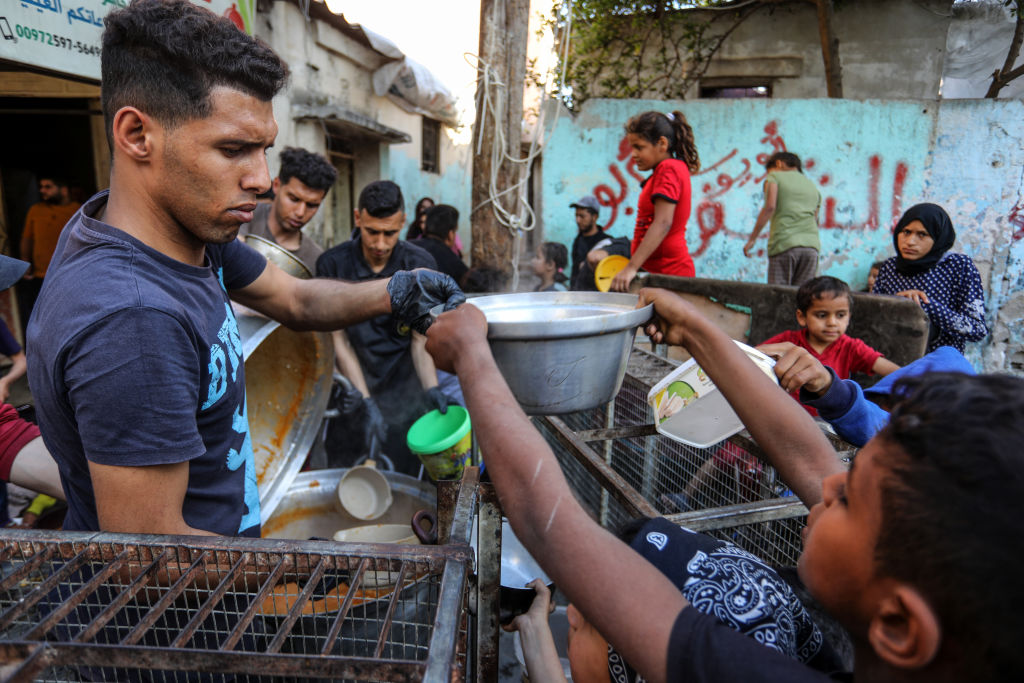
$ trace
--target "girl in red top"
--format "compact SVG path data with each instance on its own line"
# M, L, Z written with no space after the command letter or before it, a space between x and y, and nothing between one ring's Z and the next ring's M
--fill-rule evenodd
M612 279L611 290L627 291L630 283L641 268L652 273L691 277L695 275L695 268L686 243L686 225L690 212L691 196L690 175L699 169L699 159L692 130L681 111L675 111L668 115L652 111L632 117L626 125L627 138L632 148L632 160L639 171L654 171L643 183L639 201L630 262Z

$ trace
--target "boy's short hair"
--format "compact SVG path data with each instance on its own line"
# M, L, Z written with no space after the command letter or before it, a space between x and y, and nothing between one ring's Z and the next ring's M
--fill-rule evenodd
M443 204L439 204L427 210L424 231L427 235L431 235L441 239L445 239L451 231L457 229L459 217L459 212L455 207Z
M232 88L263 101L270 101L287 82L288 68L269 46L238 29L230 19L218 16L185 0L136 0L130 6L107 14L102 41L101 66L101 99L108 139L112 140L113 116L124 106L134 106L169 127L211 115L210 91L217 85Z
M805 313L813 304L815 300L830 296L834 298L845 296L852 308L852 299L848 284L837 278L830 276L820 276L812 279L800 286L796 294L797 308L801 313Z
M337 178L337 170L324 156L301 148L287 147L280 153L280 168L278 177L282 184L287 184L293 177L297 178L305 185L314 190L327 191L332 187Z
M404 198L398 184L388 180L377 180L364 187L359 196L357 207L359 211L365 211L374 218L386 218L404 211Z
M874 556L877 575L907 582L920 591L940 619L944 648L953 647L955 664L963 669L952 676L961 680L1012 680L1020 676L1020 621L1024 608L1024 594L1019 585L1021 568L1024 564L1024 545L1020 538L1024 500L1024 379L1007 376L936 373L903 379L893 390L899 397L887 425L877 436L889 445L881 488L882 522Z
M802 173L802 162L798 156L789 152L776 152L769 157L765 163L765 170L771 170L775 163L780 161L787 166L795 169Z
M873 263L869 269L869 271L872 269L876 269L880 270L883 265L885 264L885 260L881 260Z

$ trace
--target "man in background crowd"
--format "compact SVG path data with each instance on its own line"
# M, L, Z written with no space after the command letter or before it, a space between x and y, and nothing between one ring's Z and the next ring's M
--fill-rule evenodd
M335 421L327 435L327 452L338 464L353 464L345 460L373 451L374 443L381 445L383 454L392 459L396 470L406 474L416 475L421 464L406 446L406 432L415 420L433 408L447 409L448 401L439 387L436 369L425 349L425 336L400 328L391 316L381 315L333 333L338 369L362 395L364 420ZM398 185L388 180L378 180L367 185L360 194L353 220L360 231L355 237L326 251L316 263L317 278L329 278L361 283L390 277L398 271L437 267L434 258L416 243L399 239L405 220L403 195ZM356 443L353 426L363 426L366 450L349 453Z
M304 263L312 272L323 249L311 238L302 232L303 227L312 220L337 177L337 171L324 156L299 148L285 148L280 155L280 172L271 185L274 197L271 203L259 205L254 212L252 221L241 226L239 230L239 236L253 235L270 240L287 250Z
M20 252L22 260L29 262L30 266L18 288L18 299L23 328L27 328L30 315L40 291L62 229L80 207L79 203L70 200L68 182L56 175L43 175L39 181L39 193L41 201L31 206L27 214L20 244Z

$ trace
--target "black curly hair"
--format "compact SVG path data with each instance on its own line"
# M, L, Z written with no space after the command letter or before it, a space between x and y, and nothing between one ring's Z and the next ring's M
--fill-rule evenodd
M135 0L131 5L107 14L102 41L101 68L101 98L108 138L112 140L112 121L117 111L126 106L134 106L167 126L175 126L187 121L209 116L212 109L209 92L216 86L230 87L263 101L270 101L288 79L288 67L265 43L242 32L229 19L218 16L185 0Z
M311 189L325 191L330 189L336 180L338 173L334 166L322 155L301 148L287 147L280 154L280 168L278 177L282 184L287 184L291 178L295 177Z

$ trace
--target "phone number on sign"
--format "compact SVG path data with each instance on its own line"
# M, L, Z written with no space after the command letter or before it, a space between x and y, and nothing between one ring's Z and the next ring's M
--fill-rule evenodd
M65 48L69 50L84 54L100 56L100 47L88 44L77 41L45 31L18 24L15 25L15 32L18 37L31 40L37 40L47 45L59 48Z

